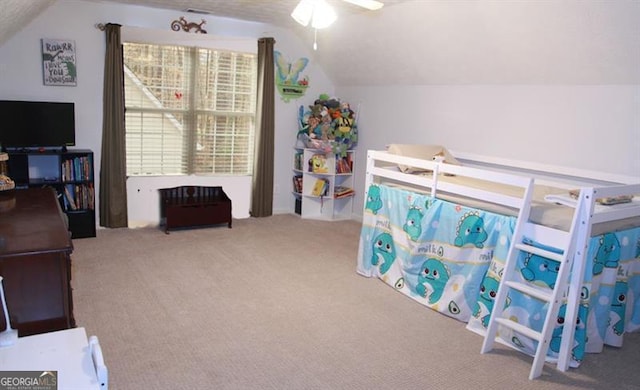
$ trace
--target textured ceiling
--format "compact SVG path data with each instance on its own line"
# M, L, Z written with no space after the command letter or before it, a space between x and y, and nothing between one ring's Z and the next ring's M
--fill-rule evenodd
M272 1L264 0L86 0L97 2L108 2L184 11L188 9L203 11L215 16L224 17L271 24L286 28L298 28L297 23L289 16L300 0L276 0ZM55 2L57 0L0 0L0 45L27 23ZM340 0L327 0L335 8L339 17L361 13L369 11ZM387 7L409 0L382 0Z
M266 0L105 0L107 1L128 4L141 5L158 8L179 10L183 11L189 9L204 11L216 16L267 23L283 27L290 27L297 26L290 15L300 0L276 0L272 1ZM371 11L362 8L340 0L327 0L335 9L338 17ZM382 0L387 7L408 0ZM88 0L92 1L105 1L103 0Z
M0 46L8 39L34 18L56 1L54 0L0 0Z
M626 0L382 0L386 6L378 11L368 11L339 0L326 0L337 9L338 21L328 28L318 31L318 52L312 52L312 57L338 85L496 84L640 84L640 0ZM312 29L301 28L289 15L300 0L89 0L103 2L122 3L183 11L189 8L205 11L215 16L267 23L289 29L311 46L313 39ZM0 0L0 45L56 0Z

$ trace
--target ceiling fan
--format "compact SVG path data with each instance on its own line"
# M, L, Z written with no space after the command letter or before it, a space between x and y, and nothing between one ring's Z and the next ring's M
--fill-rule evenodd
M293 11L291 15L297 22L306 27L311 21L311 26L316 29L320 29L330 26L337 18L335 12L331 6L324 0L301 0L300 2ZM377 10L385 6L382 2L374 0L341 0L351 4L352 4L371 10Z
M317 30L327 27L333 23L337 19L337 15L331 6L324 0L301 0L291 14L293 19L300 24L306 27L311 21L311 25L314 29L314 40L313 49L317 51ZM384 3L374 0L341 0L370 10L377 10L383 7Z
M382 2L374 0L342 0L344 1L352 4L357 5L370 10L376 10L381 8L385 5Z

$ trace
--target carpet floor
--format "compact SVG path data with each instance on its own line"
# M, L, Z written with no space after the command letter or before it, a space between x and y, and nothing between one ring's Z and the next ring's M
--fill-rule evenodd
M606 348L601 354L589 354L579 368L561 372L547 364L540 379L528 381L532 358L500 345L489 354L480 355L481 337L465 329L465 324L432 311L399 294L379 280L361 277L355 272L360 225L354 221L326 222L302 219L294 215L276 215L272 217L235 220L231 230L225 226L174 231L167 235L159 229L99 229L96 238L74 240L73 266L74 310L77 323L99 337L109 370L110 389L466 389L640 389L640 333L628 334L622 348Z

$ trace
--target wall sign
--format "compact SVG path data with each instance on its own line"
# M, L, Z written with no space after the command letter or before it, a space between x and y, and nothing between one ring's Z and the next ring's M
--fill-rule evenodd
M69 40L42 39L42 51L43 73L43 79L44 85L55 86L77 86L75 41Z

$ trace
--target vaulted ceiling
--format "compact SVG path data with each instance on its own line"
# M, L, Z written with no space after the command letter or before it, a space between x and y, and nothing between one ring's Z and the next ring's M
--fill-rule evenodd
M640 2L632 0L569 0L565 1L515 0L382 0L386 5L379 11L368 11L339 0L326 0L337 9L338 20L329 28L318 31L318 50L311 54L337 85L497 84L640 84ZM267 23L289 29L312 47L313 31L296 24L289 15L299 0L89 0L139 5L184 11L189 8L207 12L215 16ZM2 0L0 19L0 45L36 16L58 0Z
M0 47L7 40L33 19L55 2L55 0L2 0L0 7Z

